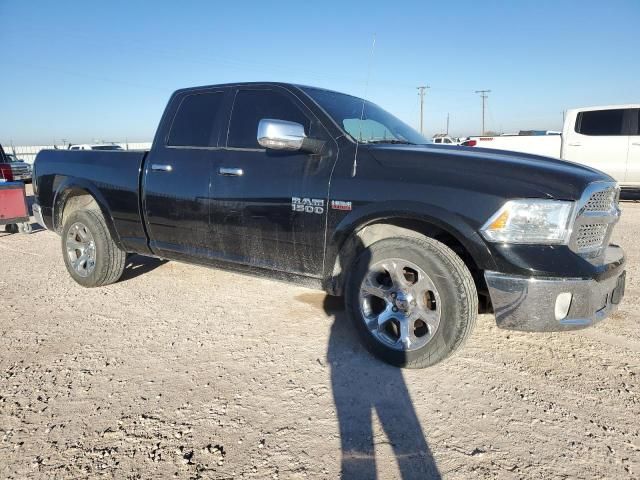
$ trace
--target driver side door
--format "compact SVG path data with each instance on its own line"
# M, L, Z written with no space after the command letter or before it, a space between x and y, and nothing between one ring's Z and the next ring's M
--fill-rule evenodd
M216 248L225 260L255 267L320 277L323 265L328 189L331 172L337 156L333 141L319 121L300 99L284 87L271 85L242 87L236 90L230 117L224 155L216 165L212 176L211 205L212 232L219 243ZM329 144L322 155L316 155L300 151L276 151L261 147L257 140L258 125L261 119L274 119L300 123L308 137L324 140Z

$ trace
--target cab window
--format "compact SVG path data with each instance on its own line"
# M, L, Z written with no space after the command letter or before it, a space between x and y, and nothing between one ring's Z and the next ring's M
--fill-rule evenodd
M624 125L625 109L612 109L608 110L602 110L579 112L576 122L576 132L584 135L595 136L616 136L625 135L624 130Z
M166 145L184 147L217 147L218 132L215 128L217 118L223 104L224 92L210 92L208 93L200 93L187 95L182 101L174 117L168 137Z
M303 125L306 135L309 135L310 125L310 120L286 94L274 90L238 90L231 115L227 143L228 147L252 149L262 149L257 140L257 132L259 121L266 118L296 122Z

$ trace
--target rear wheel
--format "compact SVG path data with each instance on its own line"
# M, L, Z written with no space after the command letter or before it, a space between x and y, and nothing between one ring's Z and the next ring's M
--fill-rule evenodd
M347 308L351 318L367 346L375 355L394 365L411 368L420 368L432 365L446 358L462 346L474 326L477 314L477 294L471 274L460 258L444 244L429 238L396 237L382 240L371 245L359 255L347 281L346 292Z
M122 274L126 263L126 253L119 249L111 237L104 218L99 210L78 210L69 215L64 224L62 235L62 252L67 270L76 282L85 287L94 287L106 285L116 282Z

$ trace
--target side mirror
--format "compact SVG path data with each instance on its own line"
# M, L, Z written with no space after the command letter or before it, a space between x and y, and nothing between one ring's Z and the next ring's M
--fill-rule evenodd
M306 137L303 126L299 123L273 119L261 119L258 126L257 139L259 144L263 147L268 149L294 151L300 150Z
M307 137L304 132L304 128L300 123L274 119L261 119L258 126L257 139L258 143L263 147L268 149L288 151L304 151L313 154L321 154L324 148L325 142Z

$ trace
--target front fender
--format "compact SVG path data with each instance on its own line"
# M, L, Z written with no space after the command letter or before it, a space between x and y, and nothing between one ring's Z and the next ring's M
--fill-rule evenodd
M479 268L483 270L489 270L495 268L495 264L489 248L475 229L461 215L438 206L420 202L402 201L387 201L367 204L356 208L343 218L328 238L325 256L325 280L333 274L333 268L343 245L350 236L364 227L375 223L405 221L419 222L425 226L431 226L446 232L458 241L465 248Z

